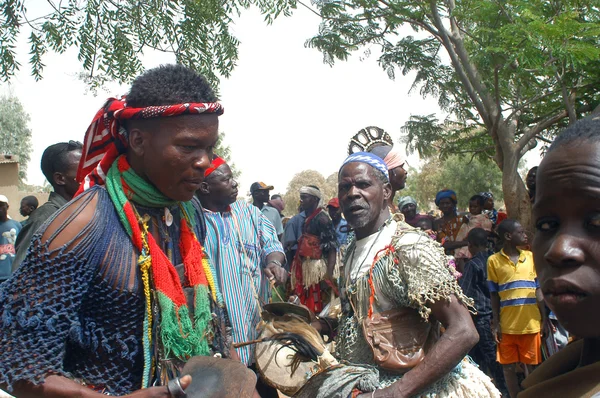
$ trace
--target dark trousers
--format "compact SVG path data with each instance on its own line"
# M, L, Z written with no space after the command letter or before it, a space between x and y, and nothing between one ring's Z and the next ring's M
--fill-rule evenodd
M496 360L497 345L491 329L491 315L473 316L474 323L480 338L478 343L470 350L469 355L479 366L482 371L492 378L496 386L503 394L508 394L506 389L504 375L502 367Z

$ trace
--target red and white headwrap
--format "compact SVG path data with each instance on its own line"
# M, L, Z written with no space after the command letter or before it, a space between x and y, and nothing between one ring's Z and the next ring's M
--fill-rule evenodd
M398 167L403 166L406 162L406 160L404 156L398 149L394 148L392 148L389 153L385 156L384 161L388 168L388 170L392 170Z
M113 163L120 154L124 153L128 145L127 132L122 124L123 120L157 118L175 116L186 114L196 114L213 113L217 115L223 114L224 110L220 103L189 103L139 108L127 107L125 96L121 99L109 98L105 104L96 114L85 135L82 154L77 175L77 181L81 182L78 194L95 185L104 185L106 174Z
M216 155L214 155L214 157L209 167L205 170L204 175L206 177L213 173L217 168L226 163L226 161L222 158Z

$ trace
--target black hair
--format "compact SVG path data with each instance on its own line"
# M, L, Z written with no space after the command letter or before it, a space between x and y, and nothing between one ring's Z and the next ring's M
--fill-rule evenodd
M468 232L467 239L468 242L475 247L487 247L488 241L488 237L489 235L487 231L481 228L475 228Z
M41 170L48 181L54 188L54 180L53 176L55 172L59 172L63 173L66 172L69 165L67 160L67 156L69 152L82 150L83 146L80 142L74 141L63 142L52 145L46 148L41 157Z
M319 187L318 187L314 185L307 185L307 186L315 189L319 191L320 191Z
M600 115L592 115L580 120L568 127L561 133L556 138L549 148L548 153L560 147L579 141L591 141L595 142L600 141Z
M127 105L131 107L145 107L152 106L169 105L192 102L216 102L217 98L206 79L195 71L182 65L162 65L156 68L150 69L135 79L126 98Z
M39 205L38 199L34 196L26 196L22 198L21 202L23 203L23 202L27 205L34 207L36 210Z
M507 220L502 221L497 228L497 233L501 241L504 241L506 233L513 233L520 224L517 220L511 219L505 219Z
M537 171L539 167L540 166L535 166L533 167L528 171L527 175L528 175L535 171L536 173Z
M469 202L473 201L477 201L479 204L479 205L483 207L485 204L485 200L483 196L476 194L478 195L474 195L470 198Z

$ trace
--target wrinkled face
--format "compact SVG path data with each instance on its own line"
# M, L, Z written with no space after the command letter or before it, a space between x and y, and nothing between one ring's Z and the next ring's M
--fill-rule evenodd
M265 189L261 189L256 191L252 194L254 199L255 200L261 203L264 203L268 202L269 198L269 193L270 191Z
M24 201L21 201L21 204L19 210L20 214L24 217L28 217L33 211L34 210L33 206L30 205Z
M401 211L404 215L406 219L410 220L416 216L416 205L412 203L408 203L402 207Z
M404 189L406 183L407 177L407 171L402 167L404 166L400 166L388 171L391 185L393 190L396 191Z
M205 182L208 186L211 199L213 202L222 205L229 205L237 200L238 192L238 184L234 178L230 167L226 164L222 164L211 174L206 178Z
M8 203L4 202L0 202L0 221L6 221L8 217L8 210L9 206Z
M533 207L534 222L537 230L533 243L534 260L540 285L547 304L557 316L562 325L570 332L580 337L600 337L600 318L596 315L600 306L600 173L598 167L600 160L600 144L596 142L585 142L580 145L572 144L558 148L547 154L538 170L538 183L536 189L536 201Z
M438 206L441 211L445 214L453 214L455 211L456 206L453 201L449 198L444 198L439 201L439 205Z
M319 200L318 198L312 195L308 194L300 194L300 208L304 211L310 211L314 209L318 206Z
M204 170L209 167L213 155L212 151L218 137L218 117L212 113L204 115L188 115L159 119L157 128L152 131L144 131L140 129L143 140L139 145L139 150L135 155L141 159L142 170L137 170L160 191L166 196L177 201L190 201L204 179ZM130 131L130 142L133 136Z
M477 215L481 214L483 209L482 208L479 201L475 200L473 200L469 202L469 212L473 215Z
M338 196L343 213L348 223L353 229L360 229L376 221L380 216L383 210L387 209L387 201L391 194L391 188L390 184L383 184L377 177L372 167L364 163L353 162L345 165L340 171L338 178Z

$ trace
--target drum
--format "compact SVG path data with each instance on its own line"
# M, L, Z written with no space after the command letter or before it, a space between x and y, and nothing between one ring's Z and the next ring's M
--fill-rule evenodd
M206 356L197 356L191 358L185 365L180 375L191 375L193 379L189 387L185 390L187 398L252 398L256 387L256 375L242 363L231 359L225 359Z
M262 380L267 384L287 395L294 395L306 382L311 376L319 371L325 366L329 366L331 354L325 356L327 360L317 362L313 360L293 363L296 352L279 341L271 342L258 342L255 349L256 365ZM316 317L309 310L304 307L288 303L272 303L264 306L264 310L262 315L261 332L259 340L268 338L278 333L292 333L299 334L319 352L325 351L325 345L318 333L309 323Z
M312 362L299 362L297 369L292 369L292 361L295 353L290 347L283 347L282 343L274 342L262 342L257 344L255 353L257 369L262 379L265 383L287 395L294 395L306 382L310 376L317 371L318 366ZM268 337L270 332L265 330L260 338Z

